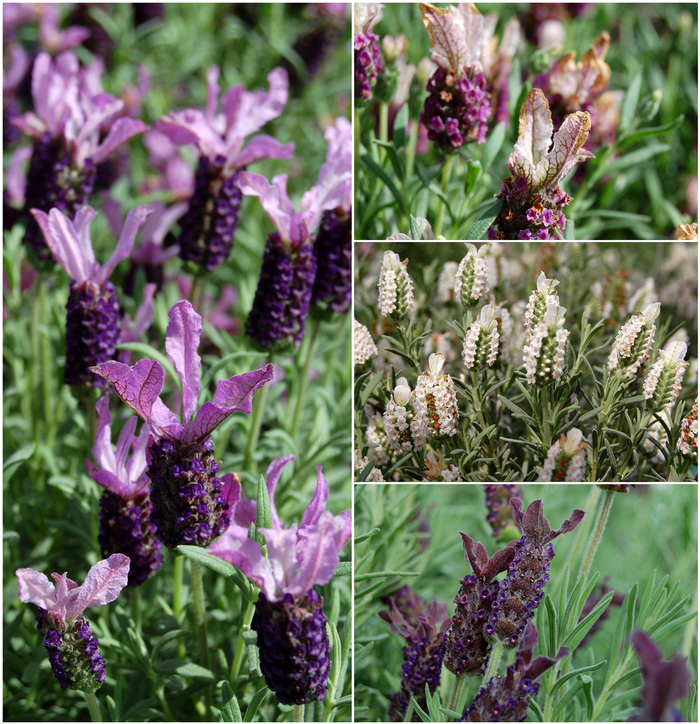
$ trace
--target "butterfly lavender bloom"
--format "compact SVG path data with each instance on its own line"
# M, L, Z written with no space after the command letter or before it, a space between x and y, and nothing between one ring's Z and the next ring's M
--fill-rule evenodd
M54 62L47 53L40 53L35 60L32 75L32 93L35 110L13 120L13 124L34 140L33 152L27 176L27 191L24 209L27 225L24 241L31 251L35 265L45 266L52 262L51 255L30 212L33 208L46 212L55 207L74 220L77 209L88 201L94 187L96 167L127 141L147 128L141 121L128 118L115 118L124 106L124 102L95 88L95 69L81 68L77 57L70 51L58 56ZM106 136L100 143L100 129L111 125Z
M138 231L152 210L150 206L141 206L129 212L116 247L108 262L101 267L95 260L89 233L89 227L97 212L87 205L76 211L74 222L54 208L48 214L33 208L32 213L43 236L49 251L72 279L67 307L65 383L75 387L80 393L80 386L104 389L105 383L91 372L91 367L116 357L116 346L119 336L121 309L114 285L107 278L119 262L129 257Z
M295 456L275 459L267 469L266 484L270 501L272 528L256 530L265 537L266 557L257 542L248 538L248 526L255 521L256 507L254 501L241 501L236 510L236 517L227 532L207 550L239 568L260 590L251 627L256 632L262 671L267 685L282 704L299 705L325 698L330 667L330 645L326 627L327 619L322 609L323 599L314 591L313 586L327 584L339 563L339 553L350 537L352 530L352 516L349 510L335 516L325 510L329 489L320 466L315 467L318 475L315 492L299 523L285 528L279 519L274 503L274 493L281 471Z
M353 5L354 19L354 38L353 43L355 54L355 103L362 104L372 99L372 90L376 83L378 73L382 68L380 51L376 41L380 38L372 30L375 25L380 22L382 16L381 12L384 6L380 3L357 3Z
M86 608L100 606L114 601L127 584L130 562L128 557L117 553L99 562L89 570L84 583L80 586L63 574L53 573L54 584L42 573L29 568L18 569L16 573L19 583L19 598L24 603L32 603L38 606L37 624L44 637L44 644L55 676L63 688L72 688L80 691L95 692L106 679L105 662L99 653L97 639L92 633L83 613Z
M92 453L97 464L84 460L90 477L105 489L100 501L100 528L98 540L103 557L117 552L127 555L131 562L127 586L134 587L141 585L160 568L162 563L161 544L155 537L155 527L151 520L152 507L148 486L146 448L149 438L149 428L144 424L138 438L134 437L137 420L134 416L126 422L119 436L116 452L111 443L111 417L109 411L109 399L107 395L96 403L97 427ZM127 460L130 447L132 451L131 457Z
M244 146L244 139L281 114L288 99L288 73L282 68L276 68L268 75L269 89L267 93L261 90L249 92L241 85L230 88L221 99L222 113L217 113L219 90L219 67L213 65L207 72L207 100L205 112L195 109L188 109L167 115L155 121L155 129L167 137L176 145L193 144L201 154L195 180L195 188L188 210L180 222L180 257L202 271L211 271L227 258L232 246L241 202L240 173L250 164L265 158L290 158L294 151L294 142L284 145L268 135L258 135Z
M219 466L214 457L210 434L236 411L251 413L253 393L273 378L273 364L219 382L213 401L205 403L197 410L200 387L199 373L201 360L197 350L202 332L201 318L188 301L180 301L170 308L165 347L181 379L183 423L159 398L164 382L164 369L155 360L141 360L131 367L114 360L94 367L93 371L110 382L118 396L150 426L151 438L147 449L148 461L147 474L151 482L152 519L156 526L158 539L172 551L181 544L205 546L223 534L230 522L231 509L240 494L239 476L231 473L218 477Z
M351 305L351 252L352 248L351 229L352 188L348 185L346 198L335 208L326 210L323 214L313 248L317 263L316 277L312 291L311 304L315 306L324 305L332 312L347 313ZM352 126L348 120L340 116L334 126L329 127L324 135L328 143L326 162L332 164L337 157L339 163L351 168L352 148Z
M268 236L259 281L252 307L246 323L246 333L265 349L274 345L282 346L292 341L298 346L303 338L305 324L317 271L317 263L312 246L322 212L329 209L335 209L347 203L352 185L350 156L345 153L329 154L329 158L320 169L316 185L302 197L299 213L295 209L286 193L287 175L275 176L271 184L262 176L245 172L241 174L240 187L244 194L257 196L278 231Z

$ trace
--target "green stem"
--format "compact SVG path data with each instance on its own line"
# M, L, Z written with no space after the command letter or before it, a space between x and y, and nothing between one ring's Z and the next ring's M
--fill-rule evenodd
M448 707L451 711L457 711L466 679L466 675L460 675L458 678L457 676L453 685L449 700ZM448 714L447 721L452 721L452 718Z
M253 409L250 428L246 445L243 463L242 470L249 471L255 475L257 472L257 468L254 458L254 453L258 443L264 414L265 407L270 385L268 384L262 387L253 402ZM271 357L268 357L268 362L272 361Z
M405 177L407 182L412 177L414 169L416 153L417 141L419 126L417 119L411 119L411 128L409 134L409 139L406 158L406 172Z
M294 705L294 709L293 722L304 722L304 704L300 705Z
M94 692L83 692L87 703L91 718L91 721L96 722L103 722L98 701Z
M490 656L486 672L482 683L482 687L486 686L490 680L492 678L496 675L504 646L500 640L497 640L494 644Z
M306 352L306 357L301 370L299 378L299 385L290 434L293 440L296 440L302 410L304 405L309 374L313 357L314 349L320 328L321 322L317 319L313 325Z
M87 411L88 433L87 442L88 454L89 454L95 442L97 421L95 405L91 395L89 396L85 403L87 406Z
M253 603L242 597L242 605L245 606L242 616L241 625L239 629L238 638L234 658L231 669L229 678L231 686L235 691L235 685L239 675L244 652L246 645L243 637L243 633L249 630L255 608Z
M135 624L137 633L141 633L140 604L140 587L134 587L130 592L130 601L131 617Z
M447 156L444 164L441 181L441 189L444 195L446 194L450 179L454 158L454 154L452 154ZM442 231L445 205L441 198L439 201L438 211L434 228L433 229L435 237L439 236Z
M174 566L173 581L174 585L173 596L173 610L175 617L179 625L182 612L182 596L183 574L184 558L179 555L174 557ZM178 658L182 659L186 659L186 652L184 640L181 637L178 641Z
M382 142L388 142L388 116L389 104L385 102L380 102L379 131L380 138L378 139Z
M403 722L412 722L412 717L414 710L414 700L413 696L411 696Z
M42 381L44 412L44 419L47 426L47 444L51 449L55 435L57 416L48 414L48 410L55 410L55 400L53 392L53 383L54 377L53 372L55 365L52 355L50 340L47 334L41 334L40 338ZM41 278L39 288L40 296L41 318L45 320L49 319L49 312L47 305L46 285Z
M574 199L568 208L566 214L568 218L574 218L574 212L582 203L590 187L603 177L605 168L614 155L618 151L613 144L608 150L604 156L595 173L585 179L583 183L579 188Z
M327 388L331 376L334 370L334 366L341 340L345 339L345 330L346 320L349 320L349 315L345 314L340 314L333 342L333 347L325 363L325 370L323 379L321 385L323 389Z
M617 494L612 490L606 490L605 495L596 520L595 525L587 546L579 573L579 579L582 575L585 581L590 571L596 551L602 537L607 522L614 497Z
M197 312L198 310L198 306L196 298L200 283L200 276L194 276L193 278L189 296L189 300L192 305Z
M40 436L39 403L39 380L41 373L40 366L40 340L39 327L41 320L41 288L44 284L43 274L37 274L36 281L37 288L32 296L31 307L30 348L30 368L29 372L32 418L33 441L38 445ZM48 416L48 409L43 413Z
M200 665L205 669L209 669L209 655L206 622L206 614L203 589L202 571L201 564L197 561L191 560L192 586L196 623L198 632L199 652ZM207 714L207 721L211 703L211 687L205 688L205 703Z

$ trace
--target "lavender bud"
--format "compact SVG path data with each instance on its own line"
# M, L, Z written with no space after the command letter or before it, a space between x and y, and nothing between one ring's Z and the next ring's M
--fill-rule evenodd
M373 357L378 355L378 350L368 329L356 320L353 320L353 363L354 367L361 367L369 360Z
M426 407L410 389L405 378L400 377L384 412L384 426L388 443L392 449L398 452L423 449L428 432L428 425Z
M468 252L458 266L454 282L454 296L463 306L468 308L476 305L479 299L486 297L490 282L487 263L485 258L491 245L485 244L477 251L473 244L466 243Z
M649 352L653 342L656 329L654 321L659 316L660 303L647 305L643 312L637 312L619 331L613 344L612 350L607 363L608 373L618 368L623 373L627 379L633 379L641 366L649 361Z
M509 500L514 497L522 498L522 493L518 485L510 484L502 484L496 485L486 484L483 486L486 494L485 502L488 511L487 520L492 529L494 537L498 537L508 529L518 530L517 525L514 521Z
M385 251L383 256L378 284L380 309L383 316L393 316L399 319L405 318L414 309L413 285L406 269L408 259L400 262L398 255L390 251Z
M561 379L565 372L566 367L565 362L568 345L569 330L563 330L565 308L549 303L542 321L537 324L529 338L528 343L523 349L523 357L528 383L542 386Z
M331 311L344 314L350 310L352 297L351 264L352 241L351 232L351 215L335 208L324 212L313 248L317 263L317 270L311 298L311 305L326 304Z
M466 368L480 370L487 366L491 368L498 358L499 344L499 336L497 319L500 315L501 309L495 305L486 305L482 309L476 320L469 329L465 337L462 354Z
M280 703L288 705L300 705L324 699L327 688L327 681L330 668L330 644L326 628L327 620L322 608L323 599L312 589L303 597L295 600L288 594L279 602L269 602L264 593L260 592L251 626L258 636L257 643L260 653L260 666L268 688L275 693Z
M415 394L418 402L425 410L428 420L428 428L431 435L447 435L452 436L456 434L459 416L453 380L449 374L443 374L444 356L440 352L429 356L429 370L418 377Z
M665 349L659 350L659 358L651 368L643 383L644 397L648 400L647 405L652 412L659 412L665 408L672 409L682 388L681 385L685 371L690 364L683 360L687 351L687 345L683 342L677 341L666 345Z
M681 453L695 460L697 465L697 443L698 421L698 403L696 397L696 402L693 407L691 413L684 418L681 427L680 435L677 446Z
M528 341L534 329L544 318L548 305L559 305L559 301L558 292L553 289L558 285L559 281L555 279L547 279L545 272L540 272L537 282L537 289L531 293L526 307L525 318L526 338Z

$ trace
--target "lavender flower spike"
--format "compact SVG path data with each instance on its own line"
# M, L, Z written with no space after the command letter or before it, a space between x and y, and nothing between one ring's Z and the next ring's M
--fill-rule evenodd
M325 510L329 489L320 466L316 468L318 476L316 490L299 524L285 529L278 516L274 503L274 493L281 471L295 456L275 459L268 468L266 478L271 510L272 528L258 528L266 540L267 559L256 541L249 539L246 525L254 521L255 502L244 501L249 514L247 518L235 521L221 539L209 547L209 552L233 564L261 589L251 626L256 631L262 670L266 683L282 704L299 705L325 698L330 667L330 645L326 628L327 620L322 609L323 600L313 589L313 585L323 585L330 580L339 562L339 553L350 537L352 530L352 516L349 510L334 516Z
M205 111L189 109L169 114L155 121L155 129L167 137L176 145L194 144L201 154L195 181L195 190L186 213L180 223L182 231L179 240L181 258L203 270L212 271L227 257L231 249L241 203L240 172L250 164L265 158L290 158L294 151L294 143L284 145L269 135L258 135L244 146L244 139L281 114L288 99L288 77L286 69L276 68L268 76L269 92L260 90L249 92L241 85L230 88L221 99L222 113L217 113L219 90L219 67L214 65L207 71L207 101Z
M301 343L316 275L317 264L312 245L323 210L335 209L347 202L352 184L350 155L342 153L329 157L320 169L316 185L302 197L299 213L295 210L286 193L287 175L274 177L271 185L263 176L245 172L241 174L240 187L243 194L257 196L278 231L268 236L259 281L252 307L246 323L246 334L252 338L263 348L294 342L297 346Z
M114 285L107 278L120 261L128 258L132 250L136 234L152 210L150 206L141 206L129 212L116 247L107 263L101 267L95 260L89 233L89 227L96 213L90 206L83 206L76 213L74 222L53 208L48 215L39 209L32 209L32 213L54 257L72 279L67 307L65 383L69 385L104 388L106 384L91 372L92 367L116 357L116 346L119 336L121 309Z
M181 543L206 546L225 532L231 519L231 508L240 497L239 476L229 473L218 478L219 466L214 459L210 434L234 412L240 411L251 414L253 393L273 378L272 364L219 382L213 400L196 409L200 390L199 371L201 360L197 351L202 331L201 319L188 301L180 301L170 309L165 347L181 379L183 423L159 398L165 376L162 366L154 360L140 360L133 367L114 361L95 366L92 370L110 382L118 396L149 425L152 437L148 449L148 476L152 483L153 521L157 527L157 538L172 551Z
M124 553L131 561L128 586L135 587L143 583L159 569L162 563L161 544L155 537L155 527L151 521L152 506L148 486L146 448L149 438L149 428L144 424L138 438L134 437L137 420L135 416L128 420L121 431L115 451L111 443L111 417L109 411L109 399L106 394L96 405L97 417L97 431L92 453L97 465L85 460L90 477L105 489L100 501L100 529L98 540L103 557L115 553ZM133 446L131 458L127 460L128 451Z
M86 608L104 605L115 600L126 585L130 566L129 558L121 554L115 554L99 562L89 570L84 583L80 586L63 574L53 573L54 584L42 573L29 568L18 569L16 573L19 583L19 598L24 603L32 603L38 606L37 624L44 637L44 643L51 665L52 670L62 687L88 692L95 692L105 680L105 663L98 650L98 641L93 635L83 613Z

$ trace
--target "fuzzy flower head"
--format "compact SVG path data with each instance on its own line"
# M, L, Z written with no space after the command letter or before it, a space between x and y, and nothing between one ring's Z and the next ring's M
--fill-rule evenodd
M372 90L376 83L378 74L382 67L380 51L377 42L379 38L372 30L375 25L380 22L382 16L381 12L384 6L380 3L357 3L353 5L354 19L355 82L355 98L358 103L367 102L372 98Z
M394 451L401 452L423 449L428 435L428 427L427 412L425 406L421 404L405 378L399 378L384 412L384 426L388 444Z
M677 446L678 449L682 454L694 459L696 464L698 459L697 450L698 416L698 402L696 397L696 402L693 407L691 412L682 420L680 435Z
M663 408L672 409L681 390L682 380L689 363L684 361L687 350L686 342L675 341L667 344L664 349L659 350L659 358L650 369L643 383L644 396L648 400L647 405L651 411L660 412Z
M661 303L655 303L646 306L643 312L639 312L631 317L619 331L614 342L607 364L608 373L618 368L624 374L627 379L633 379L642 365L649 361L649 352L653 342L656 329L654 322L659 314Z
M455 274L454 289L454 296L463 306L468 308L476 305L481 298L486 298L490 283L488 264L486 258L491 244L482 245L478 251L473 244L465 243L467 250L467 254L460 263Z
M543 319L548 305L559 304L558 292L554 289L560 282L555 279L547 279L545 274L542 270L537 280L537 289L531 293L527 304L524 318L526 331L526 338L528 340L533 330Z
M561 379L566 371L566 356L568 345L569 331L564 329L566 309L556 304L547 304L546 310L542 320L534 328L523 350L523 357L528 383L542 386Z
M429 369L418 377L415 394L418 402L424 410L428 418L428 428L431 435L447 435L452 436L456 434L459 416L454 383L450 375L442 372L445 359L441 352L430 355L428 363Z
M480 370L487 366L491 368L498 358L499 344L498 319L501 313L501 308L493 303L483 307L475 322L471 325L465 337L462 354L465 365L468 369Z
M407 272L408 259L401 262L398 255L391 251L385 251L382 260L378 285L380 310L383 317L392 315L400 319L405 318L413 309L414 304L413 289L413 284Z
M356 320L353 320L353 363L354 367L360 367L373 357L378 356L378 351L375 343L368 329Z
M542 467L538 480L557 482L562 481L571 482L584 480L585 456L585 447L586 443L583 437L583 433L577 428L572 428L549 448L546 459Z

